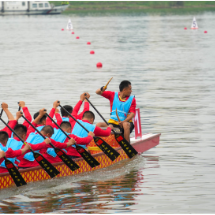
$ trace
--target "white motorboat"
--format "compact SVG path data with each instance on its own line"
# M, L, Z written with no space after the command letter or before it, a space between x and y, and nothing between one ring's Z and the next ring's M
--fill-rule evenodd
M0 1L0 15L42 15L55 14L59 14L65 10L69 7L69 4L67 4L59 6L55 6L47 1Z

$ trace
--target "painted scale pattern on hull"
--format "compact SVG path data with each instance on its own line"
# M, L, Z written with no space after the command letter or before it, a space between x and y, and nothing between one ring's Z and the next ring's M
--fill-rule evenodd
M94 157L100 164L99 166L92 168L81 158L75 159L76 163L81 167L75 171L71 171L63 162L53 164L60 172L61 173L55 177L62 177L79 174L80 173L87 172L107 167L122 160L128 159L128 157L124 151L120 148L117 146L119 146L115 139L114 135L110 135L109 137L103 138L102 136L102 140L103 139L120 153L119 157L113 161L112 161L102 152L98 151L98 147L96 150L89 151L93 153L99 153L94 155ZM50 179L50 176L42 169L41 169L40 166L32 168L21 170L19 171L27 183L29 182L40 181ZM148 150L153 147L154 147L159 144L159 140L160 134L152 134L152 135L143 140L138 140L134 143L132 144L137 151L141 153ZM0 176L0 189L5 188L12 186L15 186L15 184L9 173L2 173ZM96 146L93 140L90 144L91 148L96 147Z

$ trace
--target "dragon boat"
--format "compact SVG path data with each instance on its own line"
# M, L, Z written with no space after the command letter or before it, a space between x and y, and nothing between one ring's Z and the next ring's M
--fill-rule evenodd
M63 162L54 163L53 166L61 173L55 177L62 177L79 174L81 173L88 172L107 167L121 161L121 160L130 159L127 155L119 145L117 141L116 142L115 137L112 133L109 137L100 137L104 140L110 145L117 151L121 154L113 162L98 148L93 139L89 144L88 148L93 157L101 164L93 168L90 167L83 158L72 159L79 165L80 168L72 172ZM133 136L130 140L131 144L136 150L140 154L154 147L159 144L160 134L155 134L149 133L144 135L140 138L136 140ZM22 176L27 183L32 182L46 180L50 179L50 176L40 166L19 170ZM16 186L11 176L7 173L0 173L0 189L7 188L12 186Z

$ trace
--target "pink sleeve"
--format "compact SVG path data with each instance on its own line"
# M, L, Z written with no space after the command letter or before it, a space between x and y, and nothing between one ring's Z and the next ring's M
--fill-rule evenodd
M114 96L115 92L111 91L105 91L100 95L103 96L105 98L113 101Z
M110 103L110 112L112 112L112 107L115 94L115 92L111 91L104 91L102 94L103 97L107 99L109 99Z
M61 149L66 148L67 148L67 144L65 143L58 142L52 139L50 139L52 144L57 148Z
M33 151L42 150L40 149L46 148L46 144L47 145L45 142L41 142L43 143L33 144L28 143L31 147Z
M54 128L58 129L58 128L52 121L48 116L46 120L46 125L49 125L53 127ZM55 108L52 108L49 114L50 117L53 118L55 114Z
M12 120L8 122L8 124L13 130L14 128L17 124L17 121L16 120ZM12 131L6 126L5 128L0 131L4 131L8 133L9 137L11 137Z
M46 125L51 125L52 127L53 122L52 121L48 116L46 120ZM53 118L55 113L55 108L52 108L49 114L50 117Z
M22 110L23 108L23 112L26 118L27 119L31 122L32 121L32 117L27 107L23 107ZM23 123L23 125L27 127L28 128L29 127L29 123L25 120Z
M73 109L72 115L75 117L77 116L81 106L83 102L80 100L78 102Z
M77 115L76 119L80 119L81 120L83 116L83 114L87 111L89 111L89 107L90 109L89 104L88 102L84 102L84 108L82 112L78 115Z
M101 128L96 126L94 132L95 136L109 136L111 133L111 128L109 127L108 126L106 130L101 129Z
M60 126L63 121L59 113L55 113L55 116L57 120L57 124Z
M131 112L135 114L136 105L136 101L135 96L132 101L131 108L130 106L129 113L131 113Z
M29 126L27 131L26 138L27 139L30 134L31 133L35 132L35 129L31 126ZM32 125L34 125L34 127L37 127L37 124L34 122L32 122Z
M72 134L68 135L76 141L76 144L85 145L89 144L93 138L92 136L88 135L87 137L83 138L78 137Z
M8 158L12 158L17 157L22 155L22 151L20 149L18 150L13 150L10 148L6 151L5 156Z

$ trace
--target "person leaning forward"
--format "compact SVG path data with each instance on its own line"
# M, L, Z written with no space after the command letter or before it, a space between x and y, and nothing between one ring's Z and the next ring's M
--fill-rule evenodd
M120 83L119 88L120 92L106 91L104 90L107 90L103 87L101 87L101 89L96 90L96 94L100 95L104 97L110 101L110 109L111 115L109 120L108 123L113 125L114 127L121 128L123 129L121 129L124 134L125 139L129 142L130 142L130 134L133 130L134 129L134 125L131 119L135 116L136 102L135 96L130 94L132 91L131 82L125 80ZM107 127L106 123L102 122L100 122L96 124L99 127ZM119 123L119 121L116 114L116 108L120 121Z

